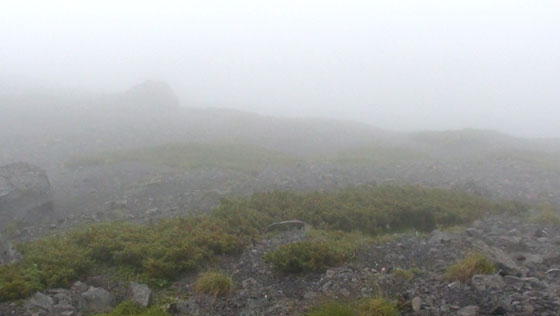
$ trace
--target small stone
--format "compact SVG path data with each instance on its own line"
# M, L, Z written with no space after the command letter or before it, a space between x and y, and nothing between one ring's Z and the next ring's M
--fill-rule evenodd
M414 312L417 313L420 311L422 302L421 298L417 296L413 298L411 304Z
M481 307L472 305L473 306L470 306L464 307L457 311L457 316L475 316L479 315L479 312L480 308Z

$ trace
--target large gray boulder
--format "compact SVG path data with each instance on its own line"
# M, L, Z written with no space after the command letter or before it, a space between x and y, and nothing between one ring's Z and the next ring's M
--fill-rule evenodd
M84 307L87 312L96 313L106 313L111 311L116 305L116 299L114 295L106 290L101 288L90 287L87 291L81 294L81 296L84 302Z
M38 167L24 162L19 162L6 165L0 167L0 228L4 227L8 224L15 221L32 224L47 223L53 219L54 212L53 205L53 194L51 186L45 171Z
M16 262L22 258L21 254L14 249L12 245L9 241L4 239L0 233L0 265L8 264Z
M50 313L53 309L54 302L52 298L38 291L35 295L30 298L24 306L28 313L32 315L46 315Z
M129 288L131 297L131 301L139 305L144 307L148 307L150 304L151 299L152 295L152 291L151 290L147 285L134 282L131 282Z

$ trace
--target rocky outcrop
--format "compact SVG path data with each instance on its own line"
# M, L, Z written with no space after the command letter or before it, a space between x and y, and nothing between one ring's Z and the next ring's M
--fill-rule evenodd
M24 162L19 162L6 165L0 167L0 228L14 221L33 224L44 223L50 221L54 212L53 205L53 194L51 186L45 171L38 167Z

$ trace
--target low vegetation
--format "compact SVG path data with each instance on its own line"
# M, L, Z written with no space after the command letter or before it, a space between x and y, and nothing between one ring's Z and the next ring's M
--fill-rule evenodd
M219 272L205 272L202 276L198 278L195 284L195 291L201 294L209 295L215 297L224 296L228 294L232 291L234 286L232 278L229 276Z
M305 315L307 316L357 316L356 310L348 304L337 302L328 303L321 306L317 307L310 312Z
M463 259L453 265L449 267L445 274L445 278L451 281L455 281L457 280L465 283L469 282L474 275L481 274L492 274L496 272L495 267L492 261L482 254L478 253L474 253L467 256Z
M125 301L118 305L111 313L105 314L99 314L96 316L167 316L168 314L161 310L160 306L154 306L150 308L145 308L137 305L130 301Z
M201 270L209 263L215 262L221 255L233 255L242 251L247 244L259 236L271 223L294 218L303 220L321 230L311 233L309 241L279 248L277 256L273 253L268 255L270 262L282 271L305 271L320 270L352 258L357 246L368 236L381 236L387 233L411 230L429 231L435 227L466 223L488 212L518 212L526 207L517 203L502 201L494 201L481 197L454 191L412 186L383 186L379 187L354 187L339 192L321 193L306 193L276 192L255 194L250 197L225 200L210 214L162 221L158 224L145 226L119 222L104 224L94 224L63 235L59 235L17 246L26 258L17 264L0 267L0 301L22 298L48 287L68 287L71 282L85 277L94 271L109 269L123 273L129 278L161 286L187 272Z
M378 316L399 316L400 314L396 304L386 299L378 297L379 298L370 298L358 301L359 302L352 302L348 303L336 302L327 303L317 307L305 315L310 316L369 316L373 315Z
M550 226L560 227L560 210L557 209L559 208L549 204L539 206L538 214L531 219L538 224Z
M327 268L341 265L345 262L352 259L357 251L363 246L375 240L375 239L358 232L347 233L340 231L335 231L313 230L308 235L308 240L283 245L271 252L266 253L264 257L265 262L270 263L276 271L287 273L316 272L320 272L326 270Z
M417 268L414 268L406 270L404 269L398 268L393 271L393 275L398 278L403 279L409 281L413 280L417 275L421 274L421 270Z
M263 148L255 145L226 143L190 143L186 144L171 144L140 149L110 152L75 157L66 163L66 166L72 168L114 164L124 162L139 162L156 165L161 165L183 170L202 168L222 168L246 171L258 170L268 165L283 165L295 163L297 159L287 154Z
M290 273L320 271L324 271L329 267L341 265L347 258L344 253L328 243L323 241L301 241L280 246L279 248L272 252L265 254L265 261L272 264L275 270Z

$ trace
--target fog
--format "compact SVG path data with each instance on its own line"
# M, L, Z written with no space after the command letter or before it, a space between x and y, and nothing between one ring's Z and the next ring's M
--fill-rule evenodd
M362 121L384 129L403 130L478 128L496 129L511 134L530 137L560 137L558 101L560 97L560 19L560 1L334 1L182 1L102 1L88 2L62 1L3 1L0 5L0 94L10 94L26 92L59 93L99 93L123 91L147 79L163 80L171 85L184 106L230 108L276 116L315 116Z

